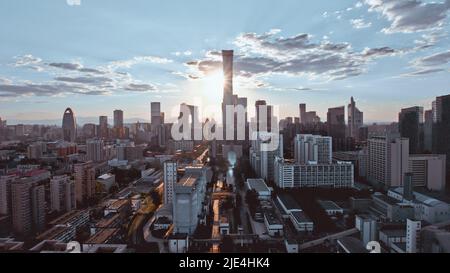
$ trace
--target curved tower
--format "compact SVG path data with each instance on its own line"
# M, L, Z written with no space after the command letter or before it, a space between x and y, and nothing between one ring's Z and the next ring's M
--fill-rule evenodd
M63 136L64 140L70 142L75 142L76 136L76 123L75 116L71 108L67 108L64 113L62 122Z

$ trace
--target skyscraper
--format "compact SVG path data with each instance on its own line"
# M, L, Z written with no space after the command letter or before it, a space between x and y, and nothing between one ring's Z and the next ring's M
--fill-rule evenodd
M103 140L99 139L91 139L86 141L87 160L95 162L100 162L104 160L105 158L104 144Z
M356 106L356 104L353 97L351 97L351 101L349 105L348 106L348 132L349 132L348 136L351 137L356 140L360 140L359 133L359 128L363 126L363 112L360 111Z
M76 121L75 116L71 108L67 108L64 113L63 118L62 124L63 134L63 139L66 141L71 142L75 142L76 138Z
M384 136L371 137L368 141L368 179L376 186L382 186L386 188L401 186L404 179L404 175L408 172L409 162L409 140L406 138L401 138L394 134L388 134Z
M33 231L40 231L44 228L45 222L45 192L44 185L38 185L34 179L30 178L22 178L16 180L11 184L12 210L12 219L13 229L15 233L24 235L29 234Z
M237 130L238 126L245 126L245 132L248 126L247 113L246 109L247 103L246 98L239 97L233 94L233 50L223 50L222 53L223 62L224 84L224 91L222 105L222 114L223 136L226 141L227 137L233 137L233 140L237 140ZM236 112L234 113L233 117L229 118L231 120L227 120L226 111L228 106L232 106L234 107L240 105L244 107L245 111L244 117L240 118ZM233 122L234 124L234 130L232 130ZM242 118L244 120L242 123ZM227 130L229 132L227 135Z
M446 163L447 165L447 177L450 177L450 143L449 139L450 133L450 95L446 95L435 98L437 99L433 103L433 122L434 120L432 137L433 139L433 153L438 154L445 154L447 159Z
M113 122L114 128L123 128L123 111L121 110L116 110L113 112L114 120L114 124Z
M345 106L339 106L341 107L330 108L328 109L327 118L327 127L328 135L332 137L333 141L333 149L336 151L342 150L345 144L346 133L345 114Z
M92 162L90 161L85 163L79 163L74 165L75 181L75 192L76 200L79 205L84 203L94 196L95 192L95 169Z
M99 118L99 122L98 137L101 138L108 138L108 117L106 116L100 116Z
M60 212L68 212L76 208L75 193L75 185L74 181L70 180L70 177L66 175L56 176L51 179L50 184L50 193L51 197L50 200L52 210Z
M423 149L423 107L415 106L413 107L405 108L400 111L399 116L399 130L401 137L409 138L410 152L413 154L421 153Z
M271 132L271 126L273 111L273 106L267 104L265 100L257 100L255 104L256 120L256 127L258 132L262 131ZM263 117L266 116L266 118Z
M332 138L327 136L312 135L304 134L300 134L295 137L294 144L294 149L295 161L299 164L307 164L310 162L315 162L315 164L331 164L332 158Z
M161 112L161 106L160 102L151 102L151 131L155 133L157 133L158 128L163 124L163 116Z

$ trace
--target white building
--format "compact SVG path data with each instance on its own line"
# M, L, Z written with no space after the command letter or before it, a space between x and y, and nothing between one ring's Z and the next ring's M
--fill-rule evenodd
M205 199L206 185L206 170L201 175L197 172L186 173L180 181L174 185L173 198L173 213L174 233L180 233L193 234L201 217L203 207L203 203Z
M365 246L366 245L371 241L376 241L378 238L378 234L377 223L376 219L366 215L356 215L355 220L355 228L359 230L361 234L361 239Z
M401 202L412 205L414 208L414 219L426 221L433 224L445 221L450 220L450 204L444 202L428 196L424 194L417 192L413 192L413 200L409 201L404 198L403 187L398 187L388 191L388 196L393 198Z
M446 182L446 155L441 155L425 154L421 155L413 154L409 156L409 171L413 174L412 178L413 186L416 187L425 187L430 190L435 191L440 191L445 190Z
M255 135L255 140L252 140L252 144L249 155L252 168L258 176L268 181L273 180L274 178L274 162L275 158L283 156L283 136L275 133L259 132L257 138ZM272 147L271 143L278 144L277 147Z
M404 174L408 172L409 158L409 140L406 138L399 138L392 134L384 136L373 137L368 140L368 179L373 183L382 186L386 188L391 187L401 186L404 178Z
M331 164L298 164L279 157L275 159L275 165L274 180L276 185L281 188L321 187L344 188L351 188L354 184L354 177L353 164L350 162L339 162Z
M406 240L406 252L409 253L417 253L420 241L421 221L415 221L408 219L407 219Z
M163 199L164 204L170 204L173 202L173 198L174 186L177 182L177 162L173 161L165 161L163 166L164 170L164 175L163 179L164 185L164 201Z
M268 235L272 237L278 237L283 236L283 226L282 222L278 219L273 211L267 210L264 213L264 222Z

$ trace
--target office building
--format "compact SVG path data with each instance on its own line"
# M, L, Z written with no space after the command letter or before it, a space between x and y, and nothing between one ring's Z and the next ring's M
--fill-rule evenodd
M299 104L299 110L300 114L299 116L299 120L302 125L313 124L318 123L320 122L320 118L317 115L315 111L306 111L306 104L302 104Z
M251 141L251 147L249 153L250 161L252 168L260 178L262 178L267 181L273 181L274 177L274 161L276 157L283 157L283 136L274 133L260 132L257 138ZM277 147L271 147L276 145L278 143Z
M163 164L164 172L164 176L163 180L164 184L164 200L163 200L165 205L171 204L173 203L174 187L174 186L177 182L177 162L173 161L165 161Z
M424 116L423 107L416 106L414 107L406 108L402 109L399 115L399 122L398 124L399 128L400 136L409 139L409 149L412 154L422 153L423 147L423 142L424 134L423 130Z
M100 115L99 120L98 137L101 138L105 139L108 138L109 134L108 123L108 117L106 116L101 116Z
M203 173L201 174L197 172L190 172L192 173L187 173L181 178L179 182L174 185L173 204L173 215L174 233L184 233L192 235L197 227L200 218L202 213L206 189L206 175Z
M37 181L31 177L26 177L15 180L11 185L12 222L13 230L15 234L26 235L34 231L37 232L41 231L45 226L45 192L44 185L39 185Z
M332 159L332 138L315 135L301 134L296 135L294 142L294 155L295 161L299 164L309 164L310 162L318 164L330 164Z
M59 212L68 212L76 208L75 191L75 182L71 180L69 176L65 175L60 176L54 176L50 181L50 200L51 210Z
M381 186L386 188L399 186L402 185L405 173L408 172L409 158L409 141L405 138L400 138L393 134L388 134L384 136L373 137L368 140L368 178L370 182L376 186Z
M420 232L422 227L421 225L421 221L416 221L408 219L407 218L406 239L406 253L417 253L420 248Z
M63 139L66 141L71 142L75 142L77 134L76 130L77 126L76 122L75 115L71 108L67 108L64 113L63 118L62 125L63 135Z
M101 139L91 139L86 141L86 152L87 160L90 161L96 162L100 162L105 160L105 150L104 141Z
M295 162L278 157L275 159L274 170L274 180L276 185L280 188L296 188L319 187L342 188L351 188L354 184L354 175L353 164L349 162L340 162L329 164L299 164Z
M438 154L445 154L447 159L450 158L450 143L449 139L450 133L450 95L446 95L437 97L433 104L433 136L432 134L433 142L432 147L433 153ZM446 165L447 173L447 177L450 173L450 164L448 159Z
M432 191L444 191L446 187L446 155L422 154L411 154L409 157L409 170L412 174L413 187L424 187Z
M83 204L95 195L95 181L96 176L93 162L89 161L89 162L74 164L75 188L75 193L77 204Z
M424 146L423 148L425 152L431 153L433 149L433 111L431 110L426 110L424 114L424 119L423 132L424 138L423 143L424 141Z
M119 138L119 139L124 138L125 134L124 121L123 115L123 111L121 110L115 110L113 113L113 125L114 137Z
M349 105L348 106L348 136L356 140L360 140L360 137L359 130L363 125L363 112L360 111L356 106L356 104L353 97L351 97L351 101Z
M342 107L329 108L327 114L327 129L328 135L332 137L333 141L333 148L337 151L342 149L346 136L345 111L345 106L340 106Z

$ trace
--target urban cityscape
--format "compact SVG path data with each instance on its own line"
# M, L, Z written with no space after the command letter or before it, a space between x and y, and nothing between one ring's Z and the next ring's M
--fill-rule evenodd
M279 253L450 253L450 106L449 47L436 44L446 40L450 2L398 1L411 4L400 11L395 1L347 1L348 8L337 13L324 9L319 17L345 16L357 9L377 13L391 24L378 33L399 31L418 34L433 41L417 41L414 49L381 47L365 48L362 53L345 43L333 43L327 39L315 45L308 34L287 38L277 35L280 30L272 30L263 34L243 33L235 43L206 53L211 59L197 59L186 51L175 52L173 56L182 56L188 71L182 80L195 82L198 93L155 92L172 86L137 81L129 72L85 67L79 62L52 62L29 55L18 57L10 70L16 72L24 66L29 70L16 74L30 79L22 82L1 67L11 65L1 55L0 69L0 253ZM400 95L373 91L368 98L342 85L338 99L322 88L298 87L293 94L275 90L278 86L257 73L267 68L266 76L271 73L303 78L322 76L335 84L342 76L347 83L364 73L366 63L377 57L411 54L408 50L427 50L434 47L443 52L421 58L423 70L412 72L430 82L418 83L409 76L393 79L424 87L414 104L407 98L408 90ZM141 92L131 105L121 107L130 101L119 96L116 105L102 98L109 95L101 88ZM63 69L55 80L62 83L35 83L39 79L29 73L43 73L47 69ZM73 10L86 8L88 1L61 1L61 7ZM354 30L375 27L362 19L353 19ZM173 62L165 57L147 56L145 62L164 64ZM47 111L51 116L35 117L27 112L30 104L34 111ZM275 57L250 57L250 52L257 49ZM275 97L267 96L257 88L265 88L277 93ZM294 71L299 64L317 71ZM131 67L142 61L137 57L129 63L120 65ZM319 100L311 100L315 92L326 92ZM426 22L411 20L422 15L430 16ZM143 108L144 117L128 114ZM434 68L428 63L441 64L444 68ZM370 103L370 96L384 96ZM306 56L310 50L318 50L314 56ZM101 80L98 90L89 89ZM246 80L253 81L248 93ZM384 90L386 84L373 82ZM86 100L79 104L79 94ZM322 63L321 56L331 63ZM279 103L284 95L287 102Z

